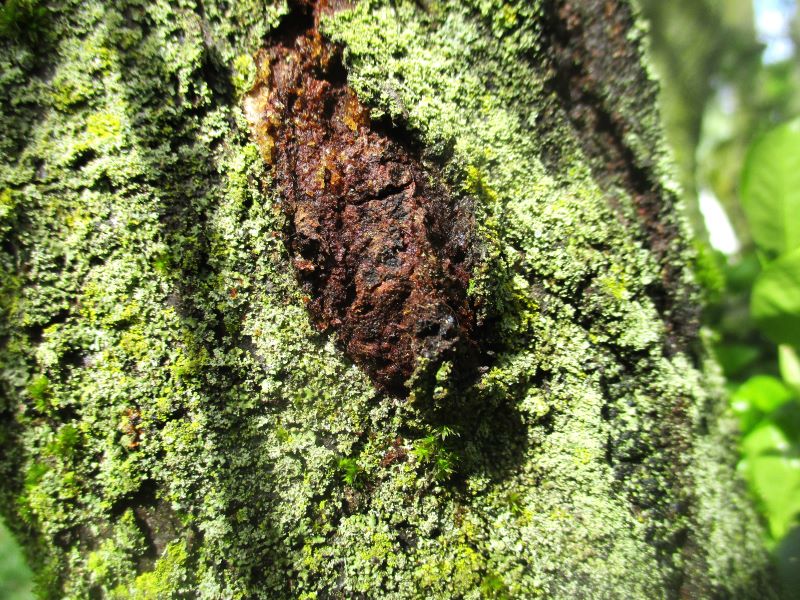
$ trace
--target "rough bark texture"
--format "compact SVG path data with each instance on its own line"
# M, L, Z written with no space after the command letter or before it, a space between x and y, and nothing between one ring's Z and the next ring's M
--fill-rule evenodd
M735 440L718 372L698 329L692 257L665 161L652 81L642 57L643 33L627 0L407 2L365 0L325 15L308 35L308 2L48 2L49 14L23 35L10 30L0 42L0 208L2 443L0 509L26 545L43 596L137 598L761 598L770 596L768 567L758 525L733 469ZM492 333L475 359L440 350L472 337L478 324ZM248 98L272 110L274 119L260 131L244 113ZM384 316L406 346L398 355L380 339ZM383 284L387 303L373 315L364 303ZM300 61L265 73L263 57ZM336 155L308 152L309 139L336 147ZM326 84L328 123L313 110ZM415 329L414 310L429 312L431 328ZM321 57L326 48L343 58L334 72ZM458 333L446 331L450 309L458 316ZM364 161L362 172L347 169L348 161ZM369 187L386 177L389 190ZM317 168L316 180L297 165Z

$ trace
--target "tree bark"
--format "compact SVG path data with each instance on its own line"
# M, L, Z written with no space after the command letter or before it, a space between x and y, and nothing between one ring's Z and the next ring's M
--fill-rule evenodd
M759 526L735 471L735 434L718 372L701 329L691 246L669 171L655 104L656 85L643 58L644 32L627 0L439 1L277 2L64 0L32 5L0 41L0 216L2 412L0 510L24 544L43 597L168 598L763 598L771 595L769 566ZM394 211L376 210L365 234L353 207L397 197ZM387 259L389 241L404 246ZM424 319L438 334L414 325Z

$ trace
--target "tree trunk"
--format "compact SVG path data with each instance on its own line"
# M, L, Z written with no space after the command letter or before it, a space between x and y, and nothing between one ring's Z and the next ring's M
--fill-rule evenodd
M43 596L137 598L769 598L769 567L753 511L734 471L735 439L719 373L698 324L699 297L690 242L668 174L652 79L643 57L644 32L627 0L440 1L281 2L52 0L17 4L0 41L0 217L2 281L2 512L25 546Z

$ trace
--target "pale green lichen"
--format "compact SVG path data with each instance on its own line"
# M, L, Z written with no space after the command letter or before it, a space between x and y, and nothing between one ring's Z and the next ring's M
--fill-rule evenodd
M312 329L281 238L284 224L270 175L250 139L237 101L253 76L250 56L288 10L282 2L105 2L52 2L48 53L17 41L0 47L0 214L2 289L3 472L8 478L0 506L25 541L43 596L161 598L192 591L206 598L344 597L430 598L660 598L685 559L659 555L657 545L688 528L714 542L703 550L711 581L723 591L751 594L764 563L753 518L726 462L727 428L713 364L698 371L684 355L663 355L664 324L646 290L661 275L659 262L610 207L568 123L551 124L563 154L558 170L541 162L541 141L532 133L542 104L555 102L535 61L521 59L542 52L542 5L537 2L424 3L368 0L325 20L323 31L344 46L349 82L378 118L383 114L424 143L428 155L439 159L450 188L475 200L484 257L469 290L497 320L503 349L472 387L454 386L452 364L433 365L433 384L415 380L409 403L379 394L327 336ZM659 457L662 435L672 432L696 439L679 466L699 505L692 517L663 511L683 499ZM660 145L654 109L620 97L619 110L633 110L643 126L625 141L643 155ZM686 429L663 429L680 402L687 405ZM609 446L632 469L615 480L608 458ZM620 189L618 212L630 222L637 221L631 199ZM652 170L665 178L658 151Z

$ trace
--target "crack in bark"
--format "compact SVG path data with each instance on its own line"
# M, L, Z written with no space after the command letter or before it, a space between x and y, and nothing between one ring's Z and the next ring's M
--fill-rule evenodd
M400 396L408 394L405 385L422 358L436 362L459 353L475 354L478 324L467 290L475 258L474 218L470 199L454 197L431 166L424 166L399 136L372 122L368 111L347 84L340 49L322 38L318 30L321 13L338 8L326 2L307 1L294 3L293 10L270 45L257 53L258 79L245 100L245 112L264 159L272 165L289 225L287 246L302 287L308 295L307 305L313 322L321 330L334 329L346 354L367 371L378 386Z

